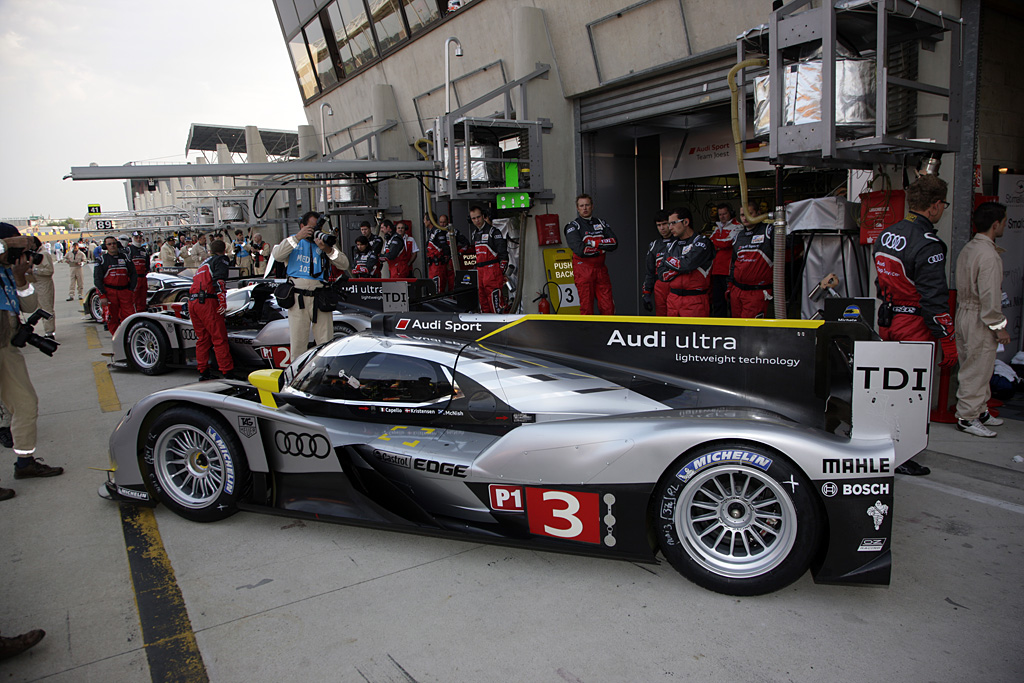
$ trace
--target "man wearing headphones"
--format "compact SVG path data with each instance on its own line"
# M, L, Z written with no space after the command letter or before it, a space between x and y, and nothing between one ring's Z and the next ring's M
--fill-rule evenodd
M285 263L288 280L294 287L294 303L288 308L291 354L293 360L307 350L311 324L315 341L318 345L328 342L333 336L333 317L331 312L318 303L324 300L322 290L330 274L329 263L342 270L349 269L349 260L341 250L326 244L320 237L313 235L321 214L311 210L302 216L298 233L286 238L273 249L272 256L278 263Z
M504 294L505 271L508 265L509 258L506 241L501 232L490 223L489 218L480 206L472 206L469 215L474 228L472 240L475 249L480 313L504 313L507 305Z

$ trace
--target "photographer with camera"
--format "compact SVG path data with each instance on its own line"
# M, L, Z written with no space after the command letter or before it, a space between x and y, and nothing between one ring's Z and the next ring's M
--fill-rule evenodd
M319 346L333 338L333 318L332 313L337 302L337 294L334 289L325 287L330 274L329 263L342 270L349 269L349 260L341 250L336 248L337 237L323 231L327 219L312 211L303 215L298 233L286 238L273 249L272 256L277 262L286 263L287 283L278 288L277 296L280 304L288 310L290 336L291 358L295 359L307 350L311 324L315 341Z
M33 285L37 297L38 307L50 314L44 321L44 327L45 337L51 340L55 338L55 321L54 312L55 292L53 280L54 264L51 254L42 249L42 244L38 238L33 237L35 254L31 261L31 266L26 276L29 283Z
M50 353L56 348L56 343L41 339L31 332L31 327L23 326L20 320L21 309L34 309L37 301L34 289L26 277L32 255L33 238L21 237L17 228L7 223L0 223L0 399L11 413L11 429L16 457L15 478L50 477L62 474L63 468L49 466L34 458L37 434L38 400L29 376L25 360L19 349L28 343ZM0 500L8 499L16 495L12 489L0 489ZM32 317L38 319L38 313Z
M94 268L94 285L100 294L100 303L105 307L107 327L112 337L122 320L135 313L134 292L137 281L136 270L130 258L122 251L119 241L113 236L107 236L104 240L104 251Z

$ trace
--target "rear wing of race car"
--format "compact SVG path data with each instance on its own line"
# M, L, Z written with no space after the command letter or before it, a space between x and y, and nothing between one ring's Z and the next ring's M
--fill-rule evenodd
M373 329L387 335L464 341L493 348L508 347L555 359L571 359L573 365L616 381L685 387L694 407L730 405L765 408L802 424L859 439L892 439L898 464L927 447L932 365L932 343L881 342L868 325L853 321L755 320L704 318L659 318L596 316L493 315L402 313L374 316Z

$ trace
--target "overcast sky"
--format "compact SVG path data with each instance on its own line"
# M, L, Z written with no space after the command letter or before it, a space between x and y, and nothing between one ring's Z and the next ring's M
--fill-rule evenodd
M89 203L100 203L104 211L126 210L123 181L62 181L72 166L120 165L130 161L183 162L189 126L196 123L294 130L306 121L272 0L0 0L0 218L23 218L32 215L82 218Z

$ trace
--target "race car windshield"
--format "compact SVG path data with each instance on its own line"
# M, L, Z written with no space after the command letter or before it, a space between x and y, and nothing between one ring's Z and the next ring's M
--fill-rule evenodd
M322 398L365 403L402 403L423 404L450 400L454 390L449 374L438 364L419 358L387 353L365 353L351 356L314 356L296 374L289 387L297 391Z

